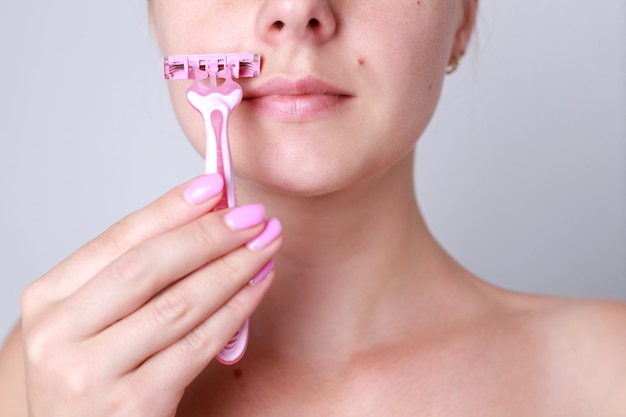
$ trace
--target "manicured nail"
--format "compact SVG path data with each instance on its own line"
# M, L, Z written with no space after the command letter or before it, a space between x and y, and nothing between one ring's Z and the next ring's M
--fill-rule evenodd
M249 282L250 285L254 286L260 284L270 273L274 268L275 265L273 260L270 260Z
M271 243L281 234L282 230L280 222L275 218L270 218L267 222L263 231L254 239L247 243L246 247L247 246L250 250L257 251L261 250L268 246Z
M233 209L224 216L224 221L228 227L235 231L250 228L261 224L265 218L265 208L260 204L250 204L248 205L240 206Z
M184 195L185 200L191 204L200 204L205 202L219 193L223 187L223 178L218 174L210 174L208 175L204 175L192 181L185 190Z

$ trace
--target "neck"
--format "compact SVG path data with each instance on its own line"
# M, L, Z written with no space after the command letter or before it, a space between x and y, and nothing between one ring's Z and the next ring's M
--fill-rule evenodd
M451 277L458 268L433 239L422 218L415 197L413 178L413 157L412 153L389 171L346 190L319 197L299 198L268 194L264 191L244 187L245 198L264 202L269 212L280 219L283 225L284 245L276 258L276 277L272 287L253 318L251 343L259 343L258 348L275 355L299 357L305 355L322 359L348 357L358 351L371 348L403 334L405 325L416 326L415 319L407 320L407 310L415 317L432 317L432 311L424 312L433 305L433 294L440 291L446 277Z

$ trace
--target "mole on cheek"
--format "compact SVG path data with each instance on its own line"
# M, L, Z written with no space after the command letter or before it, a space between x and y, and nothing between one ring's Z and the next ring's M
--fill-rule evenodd
M242 369L238 368L239 369L235 369L234 374L235 379L241 379L243 375L243 373Z
M358 64L359 66L363 66L365 64L365 60L363 58L359 58L358 60Z

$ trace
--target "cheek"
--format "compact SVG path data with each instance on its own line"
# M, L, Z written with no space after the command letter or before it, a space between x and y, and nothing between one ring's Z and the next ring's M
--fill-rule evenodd
M205 150L205 134L203 121L201 116L188 102L186 98L186 91L189 85L189 82L176 80L168 82L169 93L174 111L178 121L183 130L185 135L197 152L203 155Z
M371 74L364 78L370 80L376 88L372 93L371 100L378 99L379 103L374 103L372 116L376 118L379 126L389 128L389 121L396 126L393 129L395 137L407 137L414 141L420 136L434 113L442 88L446 65L454 36L454 30L449 8L431 2L421 1L421 7L412 1L403 8L398 7L393 10L378 10L377 19L370 19L367 27L367 31L363 31L361 50L366 62L362 70Z
M184 54L231 52L234 46L239 44L244 40L250 40L250 30L254 21L254 11L252 7L247 7L245 1L238 2L225 0L217 1L195 0L155 0L151 9L158 42L163 55Z

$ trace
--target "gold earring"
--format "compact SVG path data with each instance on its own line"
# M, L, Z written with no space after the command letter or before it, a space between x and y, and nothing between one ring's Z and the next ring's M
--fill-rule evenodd
M460 59L463 55L463 53L459 53L455 52L452 57L452 62L446 69L446 75L450 75L454 73L458 68L460 60Z

